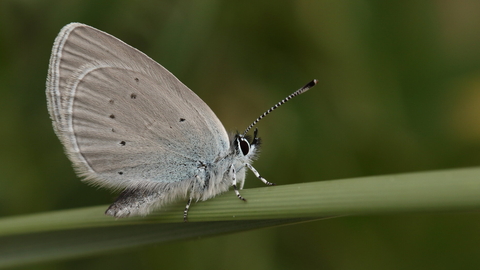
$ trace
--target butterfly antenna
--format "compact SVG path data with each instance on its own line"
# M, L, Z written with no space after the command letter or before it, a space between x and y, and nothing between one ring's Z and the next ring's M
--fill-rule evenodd
M256 125L259 121L274 110L288 101L294 97L299 95L307 91L318 83L319 82L315 79L310 82L301 88L291 94L273 106L261 115L244 131L243 136L245 136L252 127Z

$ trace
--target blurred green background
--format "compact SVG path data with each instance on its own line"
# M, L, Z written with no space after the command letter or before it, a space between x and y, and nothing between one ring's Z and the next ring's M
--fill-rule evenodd
M152 0L122 1L60 1L0 0L0 213L2 217L111 203L115 196L111 192L86 186L75 175L52 128L46 108L45 81L52 44L61 27L70 22L82 22L112 34L144 52L163 65L194 91L212 108L229 131L242 130L270 106L314 78L321 82L314 89L290 102L261 122L257 127L264 142L260 159L253 164L267 179L282 185L296 183L385 174L475 166L480 163L480 2L472 0L450 1L216 1L156 1ZM371 269L472 269L480 267L480 213L447 213L339 218L310 223L141 248L113 254L36 265L35 269ZM262 186L261 182L249 175L245 188Z

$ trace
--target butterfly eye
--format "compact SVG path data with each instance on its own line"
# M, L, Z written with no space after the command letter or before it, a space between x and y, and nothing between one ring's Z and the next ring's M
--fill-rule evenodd
M243 155L247 155L249 153L250 149L250 145L248 141L244 138L242 137L237 140L239 140L238 143L239 147L243 154Z

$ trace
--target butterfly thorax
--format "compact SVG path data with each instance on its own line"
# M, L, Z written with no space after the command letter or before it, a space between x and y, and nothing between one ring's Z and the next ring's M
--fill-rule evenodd
M256 132L254 138L252 139L248 136L244 136L237 133L231 137L230 147L227 153L223 156L218 157L214 162L208 163L199 163L198 172L194 181L191 194L192 197L197 200L206 200L226 191L232 186L232 177L234 177L239 188L242 189L244 185L246 174L246 169L247 164L251 164L258 154L260 139L256 137Z

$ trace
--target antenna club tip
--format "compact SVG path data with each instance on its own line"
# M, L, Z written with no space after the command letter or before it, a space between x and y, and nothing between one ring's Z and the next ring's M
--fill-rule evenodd
M318 80L314 79L311 81L302 88L303 91L301 92L306 91L311 88L315 86L318 82Z
M308 85L310 87L311 87L315 86L318 82L318 80L317 79L313 79Z

